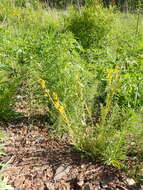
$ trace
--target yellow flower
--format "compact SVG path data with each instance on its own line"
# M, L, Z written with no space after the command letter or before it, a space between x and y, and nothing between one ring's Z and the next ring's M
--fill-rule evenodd
M68 124L68 119L65 112L64 108L60 103L58 96L54 91L51 96L49 90L50 89L47 89L45 82L43 79L39 79L39 81L38 81L42 89L44 89L45 95L45 96L49 96L50 99L57 110L59 111L63 118L66 123Z
M39 79L39 81L38 81L40 84L42 89L45 89L46 88L45 81L43 79Z
M56 93L54 91L52 96L53 98L53 100L57 101L58 99L58 97Z
M53 101L54 105L59 112L60 107L60 103L57 101Z

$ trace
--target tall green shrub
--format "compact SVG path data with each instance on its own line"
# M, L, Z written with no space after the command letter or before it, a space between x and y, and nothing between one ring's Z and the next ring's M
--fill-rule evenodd
M74 35L77 40L85 49L92 48L96 48L101 46L106 37L110 30L111 24L113 22L114 18L114 14L110 10L104 9L100 6L90 6L88 7L84 7L79 11L78 11L74 9L71 12L68 22L68 28Z

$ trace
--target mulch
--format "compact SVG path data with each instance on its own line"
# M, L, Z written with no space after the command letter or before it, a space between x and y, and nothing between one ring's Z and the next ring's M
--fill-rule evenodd
M139 190L143 189L143 186L136 184L134 180L128 177L122 172L116 169L97 162L92 162L88 160L79 152L75 150L69 142L68 137L66 134L62 136L57 136L49 134L48 129L46 126L30 122L27 122L23 119L16 122L7 123L1 125L1 128L5 130L8 138L5 142L4 151L8 154L0 157L1 161L7 164L2 171L5 175L5 179L7 180L7 183L13 186L15 190Z

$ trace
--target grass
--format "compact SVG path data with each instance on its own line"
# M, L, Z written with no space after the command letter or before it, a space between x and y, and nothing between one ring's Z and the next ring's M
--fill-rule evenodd
M3 1L0 5L0 70L1 74L0 79L0 88L1 92L0 99L0 118L7 120L13 116L14 108L17 95L20 89L24 89L24 95L30 109L29 115L37 113L47 114L50 118L52 124L51 128L56 132L67 132L71 139L71 143L77 148L93 159L97 159L107 164L117 167L124 167L124 161L128 160L130 151L134 152L137 149L131 148L133 144L138 147L138 155L141 155L143 148L142 110L143 104L143 65L142 60L143 56L142 52L143 40L142 22L137 15L125 15L112 8L107 10L101 6L91 5L87 7L82 7L80 11L73 7L65 11L49 10L44 10L40 4L34 5L30 4L26 7L22 7L9 1Z

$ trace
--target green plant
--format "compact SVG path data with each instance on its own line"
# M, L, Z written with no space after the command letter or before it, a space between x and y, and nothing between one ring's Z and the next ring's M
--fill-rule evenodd
M69 135L71 139L71 143L77 148L93 159L98 159L103 162L118 167L122 167L124 160L128 159L128 155L134 141L138 147L141 154L143 145L141 111L143 104L143 83L142 72L143 68L142 59L143 37L142 24L138 18L138 21L135 15L128 14L128 16L120 13L112 9L106 9L99 5L87 4L79 10L73 9L64 11L50 10L44 10L41 5L36 6L24 4L25 8L20 7L27 1L13 1L13 4L3 1L0 5L0 20L2 24L0 31L0 59L1 63L0 70L0 88L1 92L0 96L1 106L0 116L6 118L10 116L18 92L28 104L27 114L29 117L34 114L46 114L50 119L51 127L56 133L66 131ZM38 80L42 79L40 88Z
M90 6L88 7L84 7L78 12L77 10L73 9L71 11L68 22L68 29L73 32L74 35L78 42L86 49L90 48L94 48L101 47L103 42L105 39L107 35L110 30L111 23L113 22L114 18L115 15L113 14L111 10L104 9L100 6Z
M92 158L95 159L103 160L106 164L113 165L117 167L123 167L123 161L128 159L127 155L130 151L131 146L132 142L136 142L140 148L140 154L142 151L142 147L143 140L139 134L142 135L142 129L141 127L142 123L140 115L136 113L131 109L125 108L123 104L121 108L114 99L114 98L118 92L118 88L120 87L120 71L116 68L109 71L107 79L108 79L107 84L107 93L105 101L105 105L101 105L101 111L100 115L99 122L94 125L88 123L83 126L82 123L73 129L72 135L72 139L75 146L78 149L84 152ZM133 152L136 150L132 150ZM140 138L140 143L139 141Z
M14 70L10 67L7 66L3 64L1 64L0 67L0 75L1 73L0 80L0 115L1 119L5 119L9 118L13 115L13 111L12 108L14 104L14 97L16 96L16 92L17 80L13 75L15 75Z

